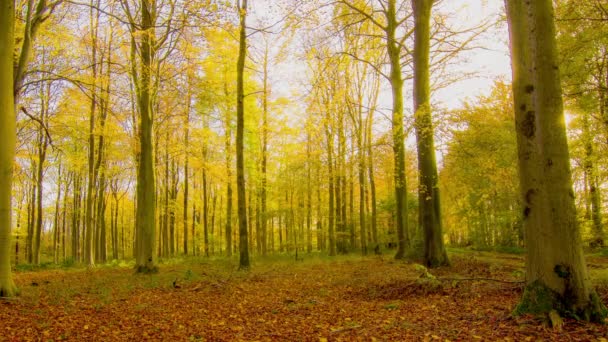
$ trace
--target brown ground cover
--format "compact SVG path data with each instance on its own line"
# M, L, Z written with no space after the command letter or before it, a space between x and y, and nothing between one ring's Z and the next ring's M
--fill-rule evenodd
M16 272L15 279L22 293L16 299L0 300L0 340L17 341L141 341L146 340L179 341L396 341L469 341L473 340L550 341L606 341L607 326L566 319L563 331L552 330L543 319L528 316L512 317L511 312L521 295L522 259L516 256L487 253L451 254L452 267L428 271L414 263L395 261L388 256L364 258L349 256L334 258L308 257L302 262L279 258L257 261L249 272L237 271L233 260L191 259L162 264L157 275L134 275L131 268L118 266L87 269L63 269ZM608 259L597 257L588 259L594 276L601 279L608 266ZM600 280L598 290L606 304L608 297L608 289Z

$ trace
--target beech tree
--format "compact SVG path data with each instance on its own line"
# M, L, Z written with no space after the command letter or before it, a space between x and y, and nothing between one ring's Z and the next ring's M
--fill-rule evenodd
M412 0L412 7L415 20L414 33L415 38L413 55L414 75L414 101L415 123L417 142L419 178L419 198L420 222L424 235L424 264L430 267L435 267L449 264L444 245L437 170L434 142L434 130L431 116L430 95L430 23L433 0Z
M237 121L236 144L237 170L237 195L239 228L239 250L240 254L239 263L240 268L248 268L250 265L248 235L246 199L245 170L243 149L245 108L244 103L245 94L244 93L244 77L245 61L247 46L246 20L247 12L247 0L240 0L238 4L239 17L240 21L239 34L239 49L237 63Z
M16 123L14 107L13 84L13 57L14 35L14 1L10 0L0 3L0 139L0 194L0 297L10 297L15 295L17 290L12 279L10 257L11 247L12 207L12 188L14 157L16 142Z
M523 213L527 249L526 262L526 287L521 301L516 309L516 313L548 314L554 324L560 324L553 311L561 315L572 315L587 320L602 322L608 313L590 284L582 249L582 245L574 200L564 116L555 29L553 2L549 0L528 1L508 0L506 6L510 29L514 81L513 85L518 141L521 197L525 205Z

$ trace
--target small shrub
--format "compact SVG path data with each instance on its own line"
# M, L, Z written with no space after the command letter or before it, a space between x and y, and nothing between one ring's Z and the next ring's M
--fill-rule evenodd
M515 246L498 246L494 248L494 252L509 254L515 254L519 255L525 253L525 249L521 247Z
M68 257L62 262L61 266L64 268L68 268L73 267L76 263L76 262L73 257Z

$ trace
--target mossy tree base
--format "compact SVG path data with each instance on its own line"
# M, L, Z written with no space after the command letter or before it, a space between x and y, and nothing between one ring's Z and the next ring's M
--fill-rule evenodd
M153 274L158 273L158 268L157 266L145 265L137 265L135 268L136 273L143 274Z
M450 266L450 264L449 260L446 255L441 257L437 257L425 258L424 263L426 267L431 268L435 268L443 266Z
M581 320L599 323L604 323L608 315L608 310L601 301L598 295L592 290L589 300L584 303L574 303L573 298L562 295L543 284L539 280L527 285L524 291L521 301L516 307L513 313L515 315L531 314L536 316L547 315L553 310L557 311L561 317L569 317Z
M13 284L5 284L1 286L0 287L0 298L6 298L15 297L19 292L17 287Z

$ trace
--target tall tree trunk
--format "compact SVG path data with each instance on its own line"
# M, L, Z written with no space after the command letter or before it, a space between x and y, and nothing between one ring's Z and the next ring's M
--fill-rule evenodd
M582 244L575 210L564 117L553 13L552 0L542 0L526 3L514 0L506 0L506 6L510 25L516 118L519 150L521 193L526 205L524 211L524 225L526 229L527 258L526 263L526 289L515 312L539 314L555 310L562 314L575 315L582 319L603 322L607 311L590 285L582 251ZM524 74L527 68L532 71L528 77ZM528 12L528 20L522 16Z
M228 257L232 256L233 249L232 248L232 211L233 201L232 178L232 168L231 164L232 160L231 135L231 119L230 110L227 110L226 114L225 131L225 142L226 174L226 217L225 228L226 250L226 254ZM227 96L227 86L225 83L225 93Z
M396 259L401 259L405 257L405 251L409 244L408 226L407 217L407 189L405 167L405 147L404 143L405 137L403 123L403 81L401 69L401 50L396 38L396 34L398 23L396 17L396 0L389 0L386 13L387 25L387 50L390 62L390 81L391 85L393 102L392 111L392 127L394 162L394 175L396 206L396 220L398 240L398 249L395 256Z
M239 9L240 24L239 47L239 52L237 62L237 123L236 144L237 166L237 194L239 227L239 250L240 254L239 263L240 268L250 268L248 237L247 229L246 196L243 143L244 133L244 72L246 51L247 47L246 36L246 28L247 0L240 0Z
M32 158L31 161L31 185L29 188L29 192L27 209L28 213L27 218L27 233L25 253L27 262L32 264L33 260L33 252L34 230L36 207L35 205L36 201L36 184L35 180L36 160Z
M167 129L165 136L165 163L164 186L164 208L162 226L162 257L168 257L170 248L169 245L169 200L170 186L169 177L170 173L169 166L169 154L168 150L169 140L169 130Z
M267 211L267 174L268 152L268 99L269 95L268 82L268 55L269 51L268 42L266 42L266 48L264 52L263 69L263 97L262 110L263 108L262 117L262 145L261 170L260 209L260 219L262 242L262 254L267 255L267 240L268 242L267 225L268 218Z
M371 209L370 226L372 233L372 240L376 249L379 244L378 236L377 221L377 210L376 189L374 171L373 153L372 142L373 113L370 113L369 118L367 124L367 146L368 169L369 185L370 193ZM376 106L372 106L373 109Z
M184 255L188 255L188 213L189 179L189 127L191 104L191 99L192 95L190 89L191 81L190 74L188 77L188 89L186 109L184 127L185 132L184 135L184 188L183 211L183 251Z
M173 158L171 171L172 175L172 184L170 194L170 201L171 203L169 213L170 216L169 229L170 250L169 251L171 256L176 256L176 244L177 240L176 231L176 214L175 209L177 200L178 192L178 181L179 183L178 174L178 168L177 161Z
M73 180L70 178L70 174L68 174L68 178L65 183L64 195L63 196L63 203L61 231L60 237L61 241L61 256L63 261L67 260L66 259L66 247L67 223L68 201L68 196L67 196L69 192L70 184Z
M91 0L89 16L91 25L91 68L92 76L91 98L89 118L88 159L88 168L87 189L85 213L85 234L84 253L85 263L89 266L94 265L94 256L93 252L94 244L94 195L96 182L95 165L95 124L96 120L95 116L98 101L97 96L97 48L99 13L99 1Z
M310 133L307 137L307 181L306 190L307 194L306 207L306 220L307 252L311 253L313 249L312 236L313 238L312 229L312 176L311 141Z
M80 202L81 204L82 178L79 173L75 173L74 176L73 203L72 220L71 245L71 257L74 262L79 261L79 249L80 247L79 242L80 236L79 232L80 224Z
M317 200L317 213L316 217L317 221L316 227L317 231L317 251L325 251L325 235L323 230L322 209L321 185L320 182L320 162L318 162L316 170L316 175L317 183L316 190L317 196L316 194Z
M216 191L215 189L213 190L212 201L211 215L210 224L210 232L212 239L211 238L210 250L210 254L214 256L215 250L215 240L216 242L215 228L216 205L217 199Z
M429 66L430 42L430 23L433 0L412 0L415 20L415 27L414 31L415 37L413 61L414 65L414 98L415 124L417 140L419 180L419 187L418 191L419 199L420 220L419 224L424 233L424 264L429 267L436 267L449 264L443 240L437 168L434 143L434 132L431 115L430 96L430 70Z
M37 265L40 264L41 240L43 224L43 206L42 201L43 189L44 167L49 141L43 127L40 127L38 134L39 139L37 148L38 152L38 156L36 180L37 197L36 206L36 219L34 235L33 252L33 263ZM40 117L42 123L48 122L47 118L48 114L49 99L50 93L50 83L40 84L40 96L42 105ZM45 92L45 87L47 88Z
M206 168L203 168L202 172L203 192L203 228L204 250L205 256L209 258L209 228L208 211L209 207L208 203L209 195L208 185L207 174ZM203 153L203 160L206 161L206 149Z
M57 193L55 204L55 209L53 229L53 261L56 265L58 262L58 246L60 235L60 211L61 189L62 185L61 164L61 160L59 157L58 165L59 163L58 170Z
M17 289L12 278L10 259L11 247L12 207L12 188L14 160L16 145L16 121L14 104L13 77L14 29L14 0L0 2L0 297L11 297L16 295Z
M334 187L336 177L334 176L333 149L333 137L330 126L330 114L328 108L326 115L327 120L326 124L327 154L328 180L328 231L329 253L330 257L336 255L335 226L334 227L335 222L334 197L335 194Z
M595 162L597 158L593 144L593 136L590 131L589 114L585 111L583 114L583 130L582 134L585 153L584 158L584 170L587 181L586 183L589 185L588 197L589 209L588 213L590 214L587 218L592 219L592 232L594 240L593 244L597 246L604 246L604 236L602 220L601 205L601 198L600 189L598 185L598 174Z
M152 15L156 5L155 0L141 0L141 31L150 33L142 35L140 51L141 67L139 78L138 105L140 117L139 134L139 159L137 173L137 199L136 226L137 232L136 255L136 266L137 272L146 273L157 272L155 248L156 224L156 201L153 141L153 129L154 115L151 100L151 88L152 84L151 73L154 55L152 51L154 43L154 28L155 24Z

